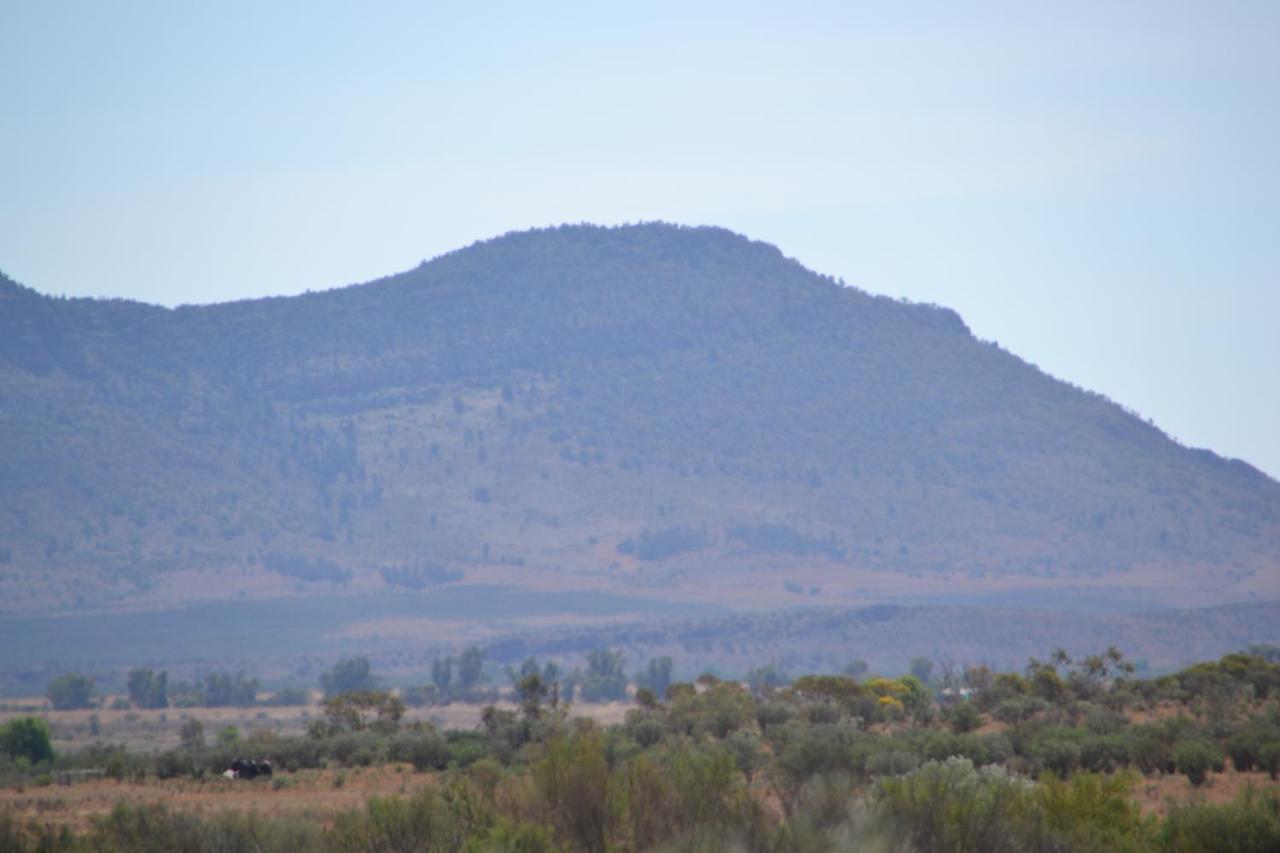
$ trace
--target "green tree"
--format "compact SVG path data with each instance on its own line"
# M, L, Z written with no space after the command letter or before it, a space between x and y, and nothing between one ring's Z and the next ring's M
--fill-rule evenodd
M52 734L48 723L38 717L17 717L0 729L0 748L12 759L25 759L33 763L48 761L54 759L54 751L52 747Z
M526 718L530 720L539 719L542 715L542 704L548 694L548 688L539 673L533 672L522 677L516 687L516 693L518 701Z
M909 674L918 679L922 684L928 684L930 680L934 667L933 661L926 657L916 657L911 659L909 666Z
M330 669L321 675L321 685L327 697L331 697L346 693L374 691L376 682L368 659L364 656L341 660Z
M256 679L248 678L241 672L234 675L227 673L210 673L205 676L203 689L205 706L210 707L251 707L256 700L259 683Z
M664 696L672 680L673 661L668 655L661 658L651 658L646 670L636 673L635 682L638 688L647 688L656 696Z
M94 679L86 675L75 673L66 673L55 678L47 687L46 695L56 710L68 710L88 708L93 705Z
M167 683L168 675L165 671L154 673L150 668L135 668L128 673L127 684L130 698L136 707L148 709L155 709L168 707Z
M453 676L453 657L438 658L432 662L432 679L440 694L447 695L452 684Z
M327 700L324 705L328 734L369 729L381 734L395 733L406 708L398 697L383 691L355 691L341 694Z
M484 653L477 647L471 647L464 651L458 660L458 677L459 687L464 690L469 690L480 685L483 680L483 667Z
M624 657L620 651L606 650L597 650L588 653L588 670L581 682L582 697L584 701L591 702L620 700L626 697L627 678L624 669Z

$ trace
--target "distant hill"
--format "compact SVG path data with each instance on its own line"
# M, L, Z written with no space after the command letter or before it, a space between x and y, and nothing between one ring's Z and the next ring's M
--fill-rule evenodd
M898 594L1089 583L1163 601L1222 601L1280 594L1280 485L1245 463L1182 447L1125 408L1057 380L971 333L953 310L876 297L813 273L769 246L717 229L652 224L617 228L578 226L511 234L462 249L383 280L319 293L170 310L121 300L52 299L0 278L0 610L33 612L65 607L160 606L201 598L270 597L424 588L457 582L620 590L759 608L833 598L853 602Z

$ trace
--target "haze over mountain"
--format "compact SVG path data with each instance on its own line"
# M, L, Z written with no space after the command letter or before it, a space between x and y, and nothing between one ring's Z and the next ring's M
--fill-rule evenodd
M749 608L1067 589L1145 604L1198 604L1280 596L1280 485L1245 463L1182 447L1123 407L1046 375L995 345L975 339L953 310L876 297L811 272L773 247L718 229L651 224L609 229L578 226L512 234L470 246L377 282L300 296L171 309L117 300L54 299L0 278L0 610L11 613L111 606L154 608L205 598L330 595L464 583L546 590L584 589Z

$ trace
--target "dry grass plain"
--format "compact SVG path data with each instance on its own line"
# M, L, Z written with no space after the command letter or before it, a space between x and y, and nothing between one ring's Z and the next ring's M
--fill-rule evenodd
M234 726L244 738L263 731L285 736L303 734L310 719L324 716L319 705L263 708L204 708L149 710L112 710L108 708L61 711L49 709L42 696L25 699L11 700L0 708L0 726L15 717L33 715L45 719L53 730L55 750L60 753L76 751L94 743L123 745L132 751L157 752L179 746L179 730L188 717L201 720L207 741L213 742L219 730ZM408 709L402 722L428 722L441 729L472 729L480 724L483 704L456 704ZM588 717L604 725L622 723L629 704L615 702L594 704L581 703L572 705L573 716ZM516 705L499 701L498 708L516 711Z
M134 805L158 805L203 816L225 811L252 812L267 816L304 816L325 822L338 812L360 807L369 796L408 795L422 785L431 784L432 774L414 772L410 765L385 765L365 768L321 769L276 774L271 780L233 781L218 777L196 780L188 778L164 780L149 779L141 784L100 778L67 785L0 789L0 813L7 813L23 823L30 821L56 827L66 826L79 830L87 829L94 818L108 814L118 802Z
M149 779L141 783L96 779L64 785L0 789L0 814L8 814L24 824L32 820L42 825L85 830L95 817L106 816L119 801L134 805L156 805L204 816L226 811L253 813L268 817L285 816L304 817L327 823L339 812L360 807L371 796L410 795L422 786L433 784L437 774L416 772L408 764L388 764L364 768L320 769L277 774L272 780L232 781L218 777L196 780L188 778L164 780ZM1280 790L1280 784L1261 772L1239 773L1229 768L1223 773L1213 773L1202 787L1194 789L1183 775L1171 775L1139 779L1131 791L1144 815L1165 815L1173 804L1230 802L1250 786L1260 790Z

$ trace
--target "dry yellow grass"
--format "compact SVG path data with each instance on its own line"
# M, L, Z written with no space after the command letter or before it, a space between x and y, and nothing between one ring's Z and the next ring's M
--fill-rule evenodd
M422 785L431 784L431 774L415 773L410 765L388 765L365 768L306 770L291 774L277 774L274 780L233 781L218 777L198 781L190 779L150 780L139 784L104 779L96 779L69 785L0 789L0 813L7 813L23 822L34 820L47 825L86 829L94 817L108 814L119 801L134 805L158 805L204 815L225 811L254 812L265 816L304 815L323 821L344 810L360 807L368 797L378 795L410 794Z

